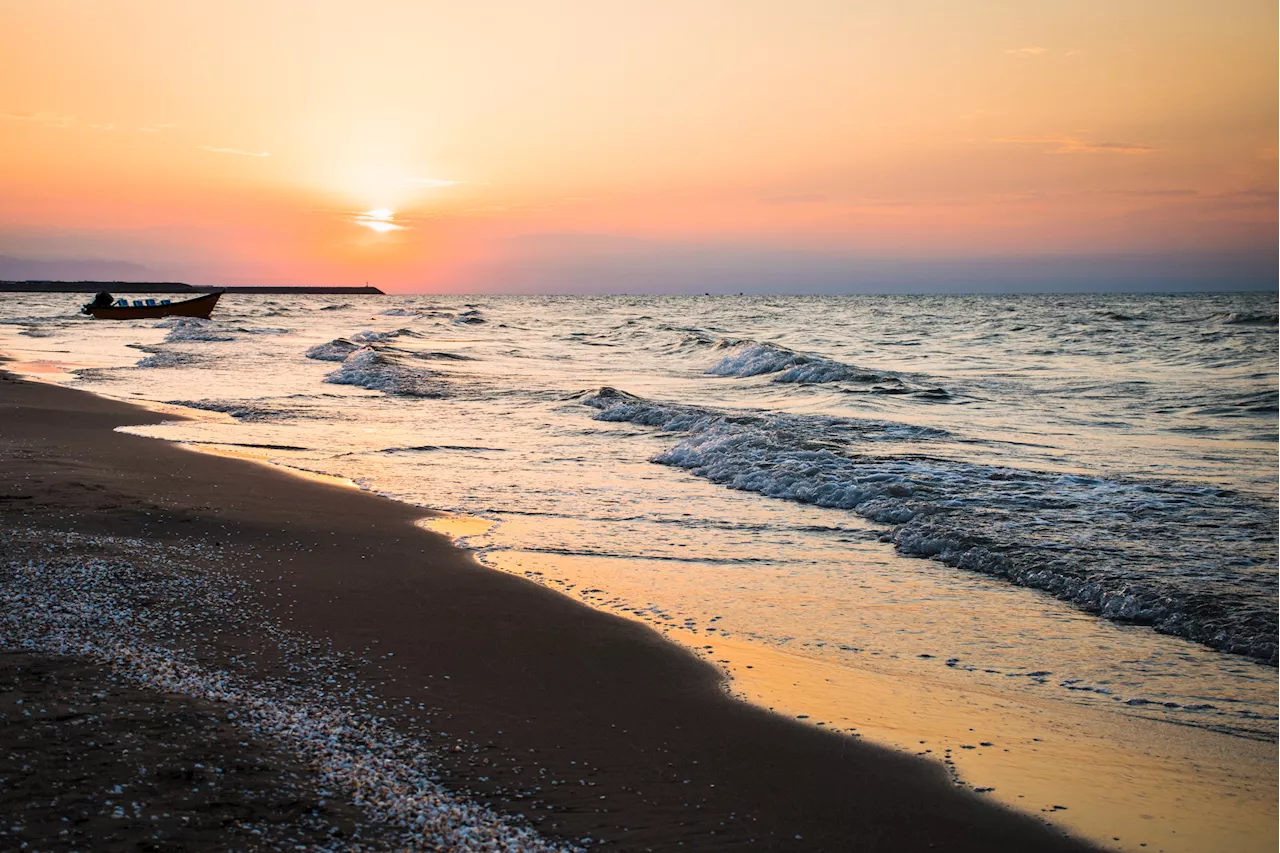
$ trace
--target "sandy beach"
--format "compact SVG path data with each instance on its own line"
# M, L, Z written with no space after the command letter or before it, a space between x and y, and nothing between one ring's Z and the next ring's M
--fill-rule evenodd
M6 377L0 386L3 506L8 572L44 558L51 567L131 559L135 571L149 571L137 543L150 543L168 571L231 579L233 611L263 614L261 623L227 629L225 613L199 614L199 604L151 599L149 608L187 607L191 623L218 627L151 632L149 642L209 671L239 673L241 684L290 682L300 689L336 674L325 666L299 667L283 649L314 641L327 651L302 658L341 661L348 695L397 737L430 755L442 789L510 816L552 842L590 841L618 849L973 850L1087 850L1037 819L1009 813L954 785L940 766L788 720L726 697L720 672L636 623L599 612L530 582L482 568L444 538L413 526L423 511L348 488L313 482L255 463L195 453L180 446L112 431L119 425L157 422L155 413L85 393ZM55 801L108 796L121 769L104 742L81 767L101 767L60 788L55 758L14 777L13 801L47 793ZM67 690L110 669L103 660L36 656L6 663L6 678L24 690L52 674ZM274 772L305 775L306 762L269 737L239 739L198 735L223 763L252 760L252 750L274 750ZM342 812L346 834L365 824L364 838L394 837L403 827L379 824L366 812ZM10 710L1 728L7 751L29 737L29 721ZM141 818L115 826L120 850L152 834L153 824ZM157 722L157 735L137 748L156 749L195 723ZM97 716L124 720L128 698L106 693ZM5 642L20 646L31 620L10 613ZM60 843L35 820L21 824L23 840ZM219 713L216 703L166 694L156 702L205 702L197 712ZM301 778L297 798L316 797L325 783ZM208 804L186 803L190 819L209 823ZM329 802L346 804L356 792L336 789ZM209 848L236 842L213 833Z
M1277 7L1258 3L773 3L425 2L103 0L7 4L0 37L0 718L0 851L478 851L1054 851L1275 853L1280 847L1280 302L1277 298Z

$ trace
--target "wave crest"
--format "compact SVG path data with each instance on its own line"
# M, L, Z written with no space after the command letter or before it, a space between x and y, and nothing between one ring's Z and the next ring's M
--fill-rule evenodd
M392 395L431 398L440 398L448 396L448 384L440 380L434 371L406 366L396 359L369 347L362 347L350 353L345 359L341 367L328 375L324 381L333 384L351 385Z
M1106 618L1139 623L1219 649L1272 663L1277 661L1277 633L1274 512L1235 494L1203 486L1151 481L1122 480L999 467L926 456L875 452L903 440L917 442L939 437L939 432L902 424L774 413L745 414L651 401L606 387L582 402L599 410L598 420L632 422L682 434L677 443L651 459L734 489L845 511L894 527L882 536L904 554L934 558L950 566L976 571L1048 593Z
M820 384L841 383L873 387L859 387L858 393L911 395L925 400L946 401L953 396L943 388L924 387L907 380L903 375L888 371L874 372L823 357L803 354L777 344L729 339L722 339L716 347L735 350L705 372L712 375L746 378L773 373L771 382L782 384Z

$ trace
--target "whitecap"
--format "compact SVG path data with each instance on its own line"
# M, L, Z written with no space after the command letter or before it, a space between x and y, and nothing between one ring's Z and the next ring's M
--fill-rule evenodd
M316 360L342 362L352 353L361 348L361 345L347 339L341 338L313 346L306 351L305 356L310 359Z
M329 374L324 381L333 384L352 385L393 395L437 398L448 396L448 384L440 380L436 372L420 368L407 367L397 359L368 346L350 352L339 369Z
M1274 511L1236 494L1204 486L1149 480L1127 480L1010 468L907 453L892 455L894 443L905 440L917 445L945 435L939 431L910 425L823 416L740 412L650 401L610 387L584 398L599 420L636 423L679 434L678 442L650 459L737 490L855 513L894 528L884 534L902 553L924 557L1045 591L1108 619L1140 623L1219 649L1274 663L1277 657L1277 634Z

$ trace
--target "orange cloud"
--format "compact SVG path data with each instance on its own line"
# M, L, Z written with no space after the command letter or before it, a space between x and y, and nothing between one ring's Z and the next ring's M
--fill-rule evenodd
M993 140L997 143L1039 145L1048 146L1044 153L1055 154L1108 153L1135 155L1151 153L1164 150L1158 147L1138 142L1110 141L1093 142L1073 137L1012 137Z
M254 152L236 148L208 146L198 146L202 150L217 153L254 157L267 157L271 156L270 152Z
M44 112L19 113L15 112L0 112L0 118L15 121L26 121L50 127L70 127L75 121L75 116Z

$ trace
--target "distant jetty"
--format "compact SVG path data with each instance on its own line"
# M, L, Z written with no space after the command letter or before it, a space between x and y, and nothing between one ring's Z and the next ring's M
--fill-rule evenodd
M268 294L350 294L383 295L383 291L373 286L346 287L342 286L232 286L228 287L198 286L175 282L73 281L4 281L0 282L0 292L69 293L94 293L105 290L132 294L155 293L203 293L214 292Z

